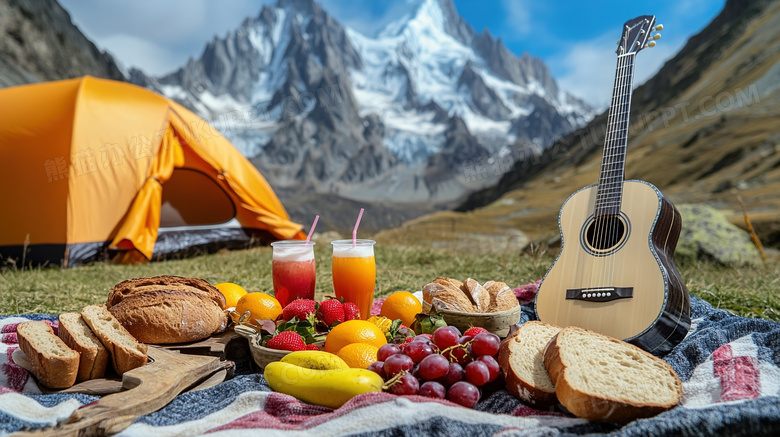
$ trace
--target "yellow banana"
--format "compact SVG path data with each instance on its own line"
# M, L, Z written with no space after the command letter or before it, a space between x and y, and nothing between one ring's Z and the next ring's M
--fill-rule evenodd
M286 355L279 361L291 364L310 369L321 370L337 370L350 368L341 358L334 354L323 351L296 351Z
M378 374L370 370L354 368L321 370L307 368L284 362L279 361L270 363L265 367L264 376L270 387L275 391L291 395L304 402L333 408L337 408L341 406L354 396L364 393L381 391L384 382Z

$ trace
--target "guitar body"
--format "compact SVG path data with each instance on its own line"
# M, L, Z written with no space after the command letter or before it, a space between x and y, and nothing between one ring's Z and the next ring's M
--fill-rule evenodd
M542 281L535 302L537 315L541 321L561 326L577 326L593 330L634 344L656 355L664 355L685 337L690 326L690 303L685 285L673 261L673 257L681 227L681 215L656 187L644 181L624 181L620 216L612 215L607 218L594 218L594 212L598 186L590 186L577 191L564 203L559 216L562 248L558 257Z

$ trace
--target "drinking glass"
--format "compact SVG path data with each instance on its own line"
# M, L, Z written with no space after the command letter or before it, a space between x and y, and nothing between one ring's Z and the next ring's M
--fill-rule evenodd
M334 291L337 297L356 304L359 309L361 319L366 320L370 315L376 279L376 270L374 254L375 240L357 239L353 248L353 240L332 240L333 250L333 259L332 270Z
M315 262L313 248L316 243L312 242L307 243L301 240L284 240L271 243L273 250L273 260L272 269L274 292L276 298L283 307L292 301L299 298L308 299L314 299L316 277Z

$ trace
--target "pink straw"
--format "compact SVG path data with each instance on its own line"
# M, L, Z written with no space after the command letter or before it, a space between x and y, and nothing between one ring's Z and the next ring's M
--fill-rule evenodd
M352 245L353 249L356 245L356 236L359 224L360 224L361 219L364 212L364 208L361 208L352 234L353 240Z
M306 244L309 244L311 238L313 234L315 228L317 224L319 217L319 215L316 215L312 225L306 239Z

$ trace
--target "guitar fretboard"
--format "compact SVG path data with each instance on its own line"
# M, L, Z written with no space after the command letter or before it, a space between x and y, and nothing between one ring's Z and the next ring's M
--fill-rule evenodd
M633 78L635 53L627 53L618 57L612 98L608 114L607 129L598 186L594 213L596 217L608 215L619 215L621 208L629 121L630 103L633 84Z

